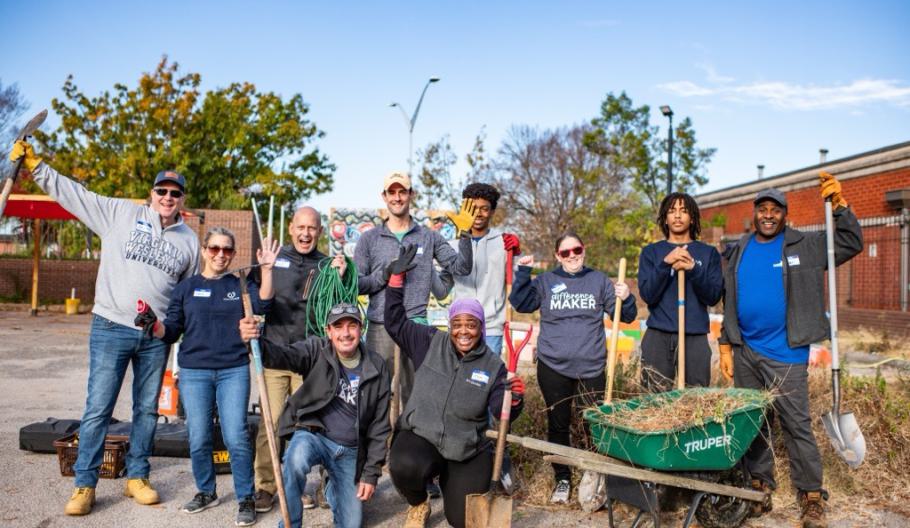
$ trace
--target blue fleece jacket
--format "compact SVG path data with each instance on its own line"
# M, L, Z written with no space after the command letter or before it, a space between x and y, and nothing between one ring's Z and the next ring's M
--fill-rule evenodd
M638 281L639 294L648 305L650 313L647 322L647 327L673 333L678 331L678 303L677 277L671 266L665 263L664 259L677 245L664 240L646 246L642 251L639 262ZM687 243L687 250L695 261L695 267L685 274L686 307L685 312L685 332L690 335L708 334L709 322L707 307L717 304L723 295L724 287L723 272L719 253L713 246L697 241Z

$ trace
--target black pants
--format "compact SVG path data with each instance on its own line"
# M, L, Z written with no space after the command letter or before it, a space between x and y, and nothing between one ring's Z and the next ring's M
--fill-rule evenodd
M566 377L550 368L542 361L538 361L537 373L538 381L544 399L547 406L548 428L548 441L565 446L570 446L571 435L570 428L572 419L574 403L576 413L580 413L584 408L603 400L605 385L605 373L586 379L577 379ZM555 480L571 480L571 471L569 467L561 464L553 464ZM590 435L587 423L583 421L586 439Z
M822 465L815 437L812 431L809 405L807 364L790 364L776 361L753 351L747 346L734 348L734 381L736 387L759 389L777 389L779 393L773 402L773 410L763 424L758 436L744 456L745 465L752 478L762 480L775 488L773 452L768 442L770 438L770 425L776 413L780 421L788 451L791 481L796 489L804 491L816 491L822 489Z
M641 343L642 384L650 392L665 392L676 388L678 361L678 333L665 332L654 328L648 328ZM686 335L685 340L686 363L685 382L686 386L700 386L705 387L710 385L711 350L705 333L698 335Z
M493 465L493 453L489 450L485 450L471 458L460 462L445 459L431 443L410 431L400 429L394 436L391 447L389 471L394 484L412 507L427 501L426 483L438 475L444 503L444 513L449 524L457 528L462 528L465 523L465 504L467 494L486 493L489 489Z

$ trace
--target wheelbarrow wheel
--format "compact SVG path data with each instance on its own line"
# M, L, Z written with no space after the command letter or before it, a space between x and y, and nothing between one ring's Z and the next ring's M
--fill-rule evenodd
M745 521L751 510L751 502L741 499L722 495L708 494L701 502L695 512L695 517L704 528L737 528ZM719 483L736 486L742 486L744 482L743 475L739 467L725 473L717 480Z

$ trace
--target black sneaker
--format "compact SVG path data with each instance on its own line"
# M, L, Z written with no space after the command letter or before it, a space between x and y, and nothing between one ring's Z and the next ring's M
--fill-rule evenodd
M216 493L209 494L202 492L200 492L195 495L193 499L184 505L181 509L182 512L192 514L198 513L218 505L220 503Z
M257 520L257 516L255 506L255 502L252 496L239 501L239 507L235 522L235 526L250 526L255 524Z

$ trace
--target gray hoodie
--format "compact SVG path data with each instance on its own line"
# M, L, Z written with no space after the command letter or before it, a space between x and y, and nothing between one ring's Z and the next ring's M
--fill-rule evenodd
M35 182L49 195L99 236L102 242L100 263L97 275L93 313L119 324L133 328L137 299L145 299L160 317L165 314L172 291L179 281L195 274L198 268L199 238L177 215L177 223L162 230L159 214L147 205L140 205L130 200L104 197L90 191L76 182L58 173L46 163L41 163L33 174Z
M502 237L502 231L491 228L485 235L476 240L472 239L473 257L473 266L470 274L454 277L453 299L471 298L476 299L483 305L485 321L485 335L502 336L506 312L506 275L507 255ZM451 276L443 270L440 274L443 282L451 280ZM453 240L448 243L457 249L458 241Z

